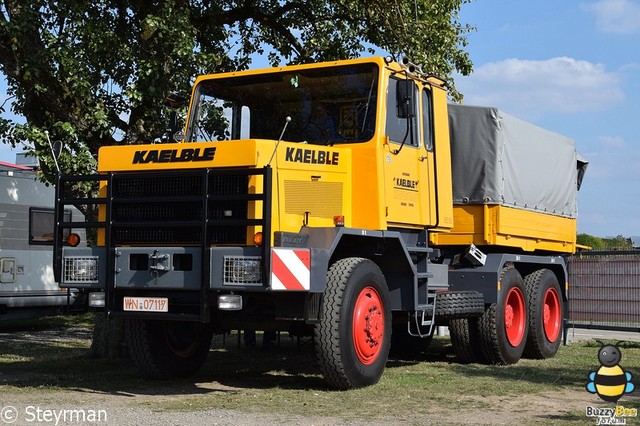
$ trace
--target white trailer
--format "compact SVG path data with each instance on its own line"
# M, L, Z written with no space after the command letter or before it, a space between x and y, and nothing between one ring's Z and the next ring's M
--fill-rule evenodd
M39 315L54 311L75 302L77 294L75 290L60 289L54 278L52 260L52 249L54 230L54 188L40 181L34 168L10 163L0 162L0 320ZM77 209L70 208L64 212L70 218L83 216Z

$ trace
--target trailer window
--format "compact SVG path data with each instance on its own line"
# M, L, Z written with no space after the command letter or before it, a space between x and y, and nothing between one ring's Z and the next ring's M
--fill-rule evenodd
M54 209L47 209L31 208L29 218L29 244L34 245L53 245L54 227ZM64 211L64 221L71 221L71 211ZM65 239L69 235L70 231L69 229L65 229L63 235Z

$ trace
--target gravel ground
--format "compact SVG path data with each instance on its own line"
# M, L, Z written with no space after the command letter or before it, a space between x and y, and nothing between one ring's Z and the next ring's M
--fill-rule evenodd
M434 416L413 417L409 414L397 418L357 420L350 421L329 416L313 417L301 415L279 415L221 409L186 411L155 411L144 406L153 396L84 393L83 388L72 391L57 391L48 396L40 396L33 402L34 395L22 396L18 394L3 394L0 401L5 410L14 410L5 414L18 419L12 424L19 425L46 424L101 424L125 426L186 425L301 425L305 426L350 425L401 425L412 424L509 425L533 422L540 424L552 424L554 419L571 412L584 411L586 406L603 407L587 393L576 391L526 397L526 405L521 397L512 397L499 399L478 397L478 410L456 411L454 406ZM82 415L86 415L84 422L78 421ZM488 403L493 405L491 409L484 408ZM590 423L585 415L585 425ZM97 421L92 421L92 414Z

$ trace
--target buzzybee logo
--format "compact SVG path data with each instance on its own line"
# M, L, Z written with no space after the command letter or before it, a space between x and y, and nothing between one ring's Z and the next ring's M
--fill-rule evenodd
M619 348L613 345L603 345L598 352L598 359L601 365L597 370L589 373L589 382L586 383L586 390L591 393L595 393L604 401L617 403L623 394L631 393L635 387L632 381L632 374L624 370L619 364L622 358L622 354Z

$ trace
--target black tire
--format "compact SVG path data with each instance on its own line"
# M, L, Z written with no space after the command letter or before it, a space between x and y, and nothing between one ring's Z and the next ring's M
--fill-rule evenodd
M447 292L437 293L436 300L436 308L435 315L438 322L470 317L477 316L481 316L484 312L484 299L482 293L471 291L449 291Z
M340 389L347 389L367 386L377 383L384 370L390 348L391 326L391 313L388 288L384 277L378 266L372 261L362 258L347 258L336 261L327 272L327 281L322 308L320 323L315 326L315 350L320 369L330 386Z
M424 353L432 341L434 333L436 327L433 327L430 335L424 337L409 335L406 322L401 324L395 324L392 326L391 345L389 355L392 358L403 360L415 360L420 354Z
M211 344L213 332L211 326L207 324L188 322L148 320L129 320L127 330L127 338L131 356L147 377L158 379L168 379L188 376L196 372L206 360Z
M478 318L465 318L461 319L456 319L449 321L449 332L452 345L457 357L458 361L462 363L486 363L487 361L482 352Z
M519 272L513 268L504 268L500 280L500 292L498 296L498 303L490 304L485 312L479 319L479 331L483 355L490 364L504 365L517 363L522 356L527 341L528 325L527 313L528 307L528 299L522 278Z
M556 275L550 269L541 269L526 276L524 281L529 300L529 330L524 354L526 358L543 359L552 357L557 353L562 337L562 323L564 316L564 306L561 289Z

